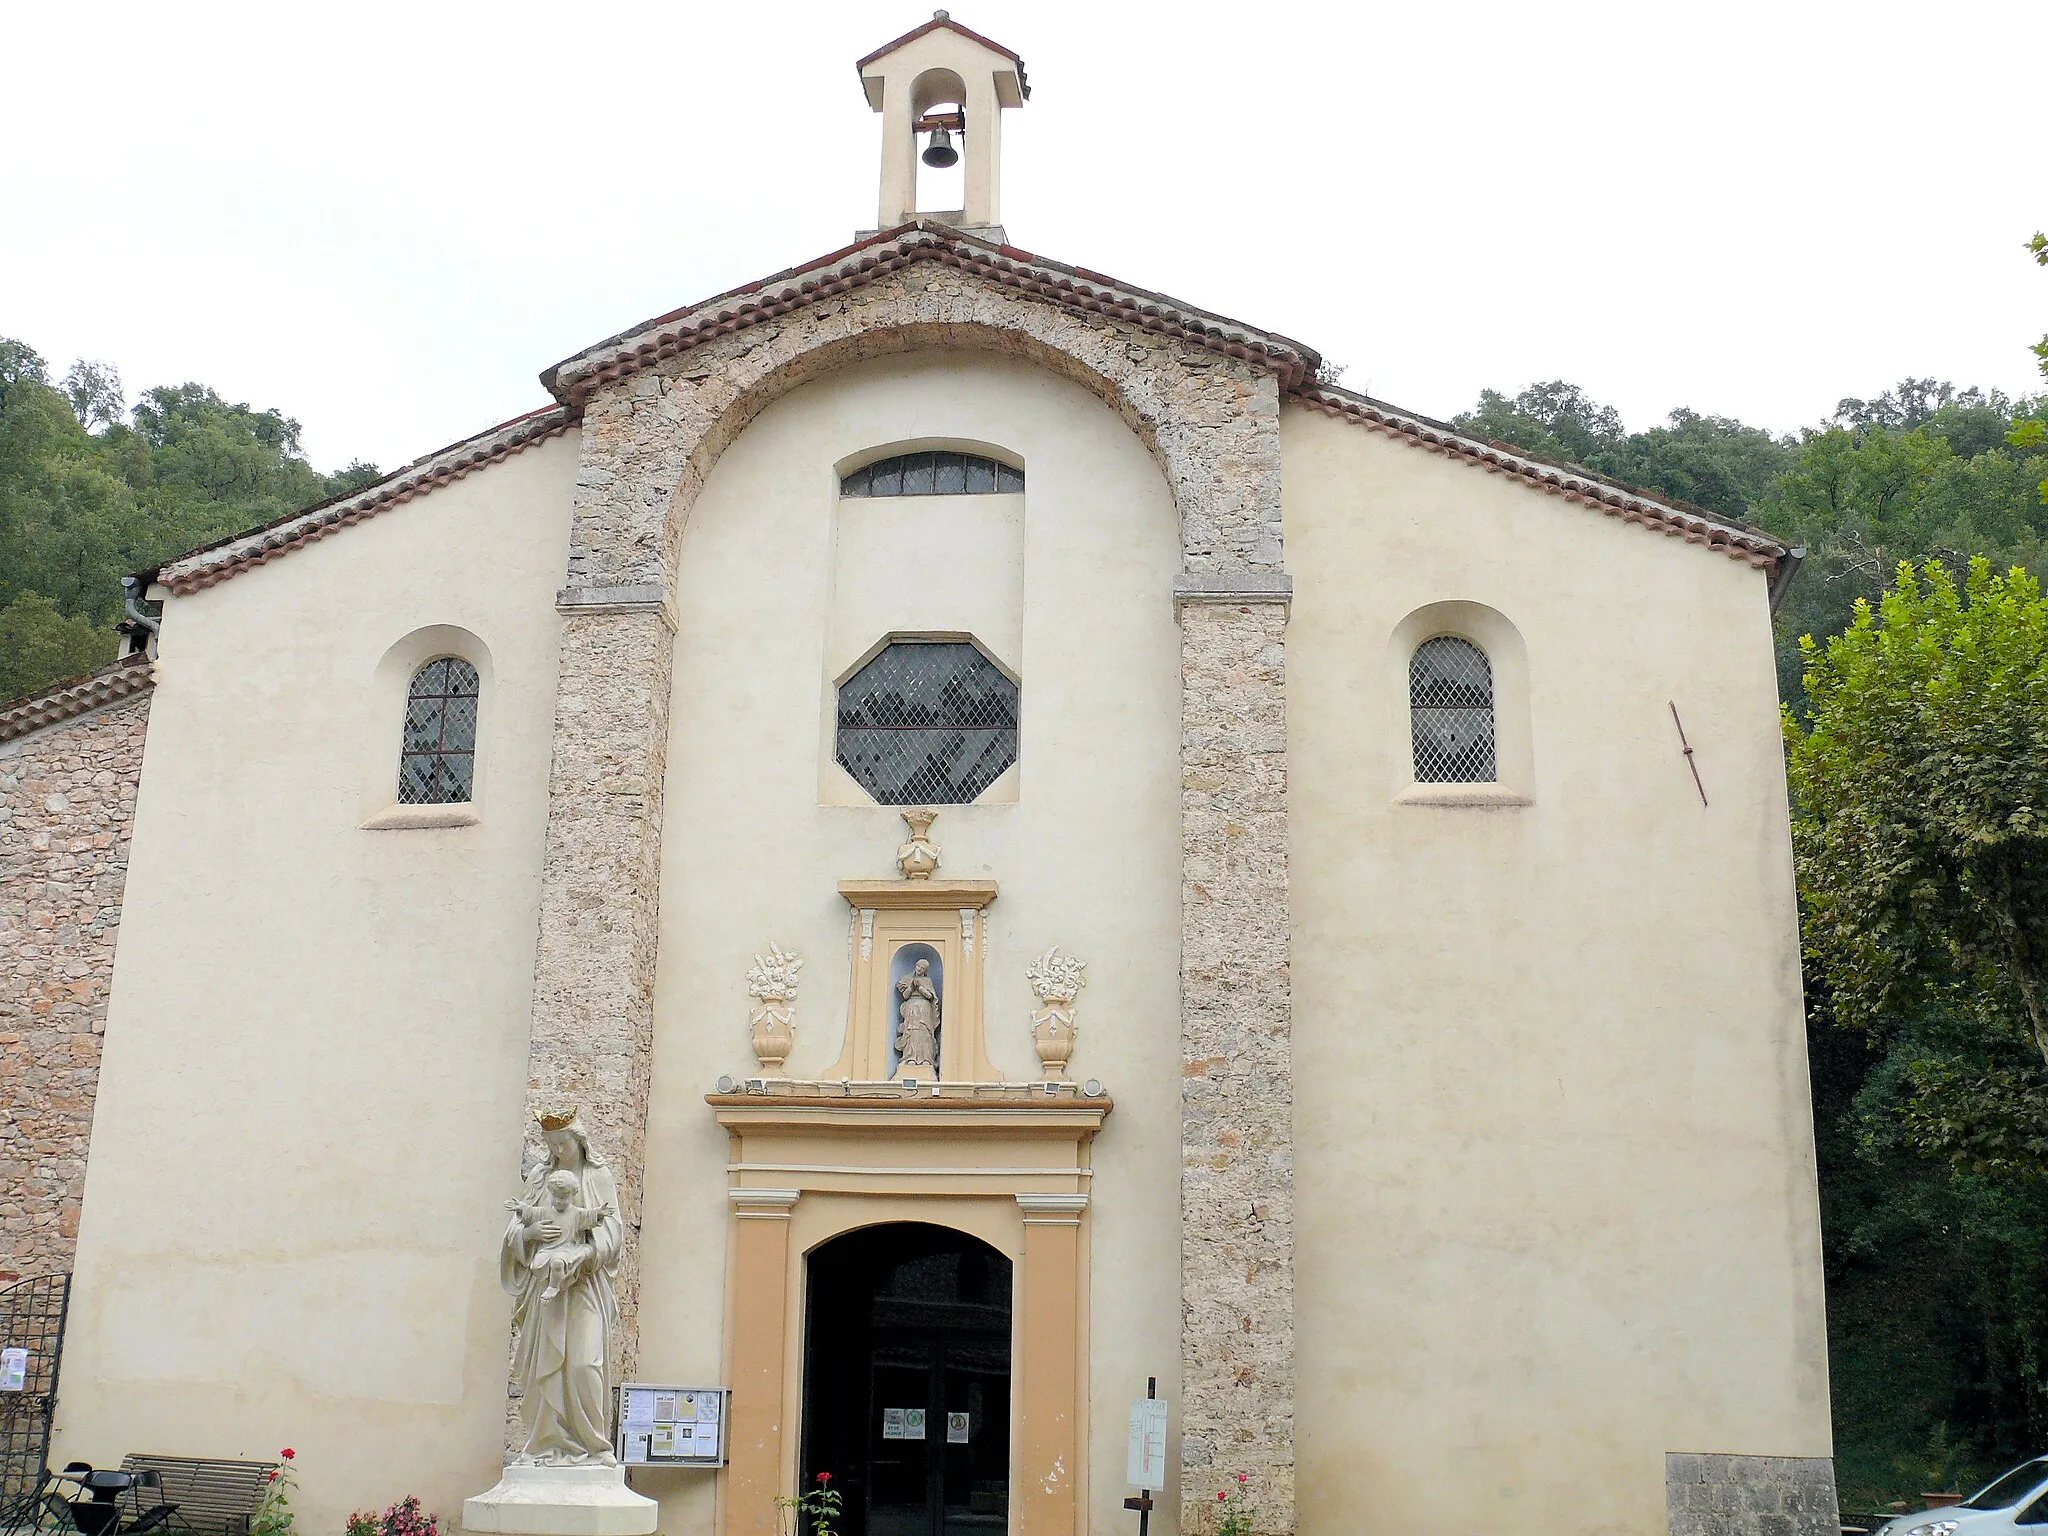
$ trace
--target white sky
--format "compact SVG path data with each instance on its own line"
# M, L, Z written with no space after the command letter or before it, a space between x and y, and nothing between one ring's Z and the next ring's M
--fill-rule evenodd
M2048 165L2039 149L2048 4L1604 3L1121 3L1117 0L954 0L955 18L1023 54L1035 95L1005 121L1004 218L1013 242L1298 338L1350 367L1344 382L1432 416L1467 408L1480 390L1564 376L1646 427L1678 403L1788 430L1911 373L2029 393L2043 387L2027 345L2048 330L2048 279L2021 247L2048 219ZM540 369L634 322L834 249L873 220L880 119L867 111L852 61L929 17L919 3L648 3L46 4L0 0L10 131L0 163L0 333L28 340L60 371L77 355L115 362L129 390L190 379L298 417L320 468L361 456L388 468L540 403Z

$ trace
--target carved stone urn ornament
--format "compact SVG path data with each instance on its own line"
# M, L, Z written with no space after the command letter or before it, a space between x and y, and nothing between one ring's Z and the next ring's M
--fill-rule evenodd
M939 868L941 849L929 840L929 830L939 812L929 809L904 810L901 814L911 832L910 840L900 846L897 855L897 864L902 877L907 880L928 880Z
M1076 1031L1074 1022L1075 1000L1084 983L1085 962L1060 954L1060 946L1054 944L1027 968L1027 980L1043 1006L1032 1014L1032 1039L1048 1081L1063 1078L1076 1046Z
M773 944L768 955L757 955L747 975L748 991L757 1001L750 1018L752 1048L764 1072L780 1073L794 1045L793 1007L803 960Z

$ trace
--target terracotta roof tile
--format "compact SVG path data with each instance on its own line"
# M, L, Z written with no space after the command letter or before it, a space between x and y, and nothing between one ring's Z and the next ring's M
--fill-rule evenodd
M931 32L943 27L1010 59L1016 66L1020 94L1028 99L1030 90L1023 60L1015 51L960 24L941 11L928 21L884 45L857 61L856 71L863 74L869 65L901 47Z
M0 743L109 705L153 687L155 681L153 664L147 656L139 652L93 674L54 685L39 693L0 708Z
M1496 443L1464 436L1451 427L1332 386L1311 384L1291 391L1301 403L1328 415L1377 429L1421 447L1458 458L1492 472L1510 475L1536 487L1607 514L1700 545L1774 574L1789 551L1784 543L1756 529L1744 527L1699 508L1610 481L1573 466L1553 464Z
M177 595L194 592L365 519L567 430L593 391L706 344L849 292L920 262L932 261L1082 312L1098 314L1268 368L1291 397L1311 408L1520 480L1547 492L1776 573L1788 550L1780 541L1697 508L1461 434L1452 427L1316 380L1321 355L1297 342L1080 267L1060 263L1016 247L993 244L934 221L917 220L620 332L544 371L540 380L559 402L430 455L370 487L179 557L163 567L159 579Z
M187 595L369 518L563 433L571 423L569 413L557 405L535 410L417 460L372 485L178 556L161 567L157 578L176 595Z
M1303 344L1194 307L1176 299L1008 246L987 242L932 221L919 220L870 237L813 262L657 318L600 343L544 372L542 382L566 404L577 409L592 390L703 345L817 302L834 298L923 261L937 262L1086 313L1101 314L1271 368L1288 388L1312 380L1321 356Z

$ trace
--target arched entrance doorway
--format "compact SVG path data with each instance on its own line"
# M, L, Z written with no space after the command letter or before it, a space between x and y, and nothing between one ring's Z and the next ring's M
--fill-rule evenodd
M842 1536L1001 1536L1007 1529L1010 1422L1012 1264L1002 1253L966 1233L922 1223L890 1223L847 1233L808 1255L801 1486L811 1488L818 1472L828 1472L845 1500Z

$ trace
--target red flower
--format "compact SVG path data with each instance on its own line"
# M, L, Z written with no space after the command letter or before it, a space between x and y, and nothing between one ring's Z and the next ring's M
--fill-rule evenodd
M1227 1501L1227 1491L1219 1491L1217 1495L1219 1502L1223 1501Z
M1248 1474L1239 1473L1237 1476L1237 1481L1242 1484L1248 1482Z
M295 1459L295 1452L290 1446L282 1449L281 1454L286 1460L290 1460Z
M278 1469L271 1469L266 1476L266 1481L276 1481L280 1474Z
M830 1483L832 1475L826 1471L822 1471L816 1474L816 1480L820 1483Z

